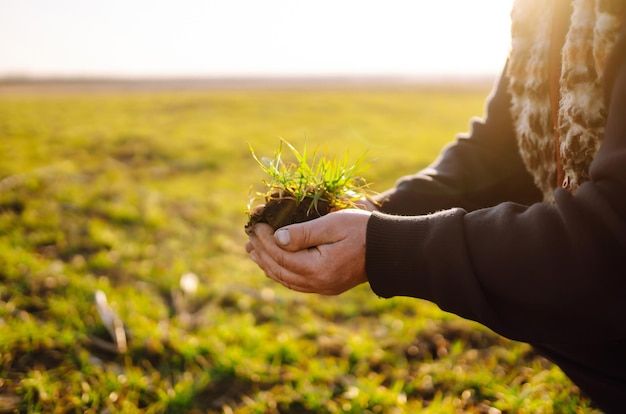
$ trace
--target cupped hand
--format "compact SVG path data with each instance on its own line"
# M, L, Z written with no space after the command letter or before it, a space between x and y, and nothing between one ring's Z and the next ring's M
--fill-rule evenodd
M367 223L371 213L367 211L356 209L349 209L335 212L308 222L290 225L273 232L272 228L265 224L256 224L246 248L251 259L272 279L291 289L303 292L336 295L367 281L365 270L365 248Z

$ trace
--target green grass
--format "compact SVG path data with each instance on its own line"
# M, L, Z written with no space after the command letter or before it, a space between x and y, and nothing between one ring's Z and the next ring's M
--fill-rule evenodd
M354 162L350 162L347 153L340 159L335 155L325 153L320 154L317 149L310 154L306 144L301 151L282 138L274 157L270 159L266 157L259 159L251 146L250 150L252 155L266 175L266 179L262 180L263 184L263 191L257 191L250 201L249 207L260 200L264 203L272 199L293 198L298 206L306 197L312 200L309 209L317 209L319 201L326 201L331 208L345 209L350 208L357 208L356 202L365 198L369 195L366 182L361 174L366 168L364 154ZM293 160L285 161L283 155L283 144L291 150Z
M424 167L457 132L467 131L470 116L481 115L487 88L378 90L273 90L172 92L4 94L0 96L0 375L0 412L135 412L340 413L448 412L591 413L590 405L559 369L534 354L529 346L502 338L483 327L441 311L430 303L405 298L379 299L364 285L335 298L294 293L268 280L246 256L244 229L250 185L264 178L248 149L250 143L259 156L273 156L280 136L301 149L305 143L335 154L367 154L372 163L365 176L374 191L383 191L399 177ZM128 352L114 354L98 344L111 340L96 311L94 293L101 290L127 327ZM195 293L182 291L179 278L190 271L201 281Z

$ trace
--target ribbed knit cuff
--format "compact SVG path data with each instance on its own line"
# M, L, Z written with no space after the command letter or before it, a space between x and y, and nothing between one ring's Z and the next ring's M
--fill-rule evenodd
M387 298L394 296L414 296L417 292L413 292L417 280L410 280L420 273L421 262L419 255L421 242L426 228L424 222L419 217L397 216L374 212L368 222L366 244L366 271L371 288L377 295Z

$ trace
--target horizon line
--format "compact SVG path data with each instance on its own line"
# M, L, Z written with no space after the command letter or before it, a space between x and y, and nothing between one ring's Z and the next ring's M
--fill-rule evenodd
M359 87L366 86L395 87L415 85L420 86L462 85L467 86L483 86L487 83L492 84L498 75L491 74L468 74L464 75L438 74L418 74L412 75L388 74L372 75L356 74L288 74L230 75L200 75L196 76L182 75L166 76L78 75L0 75L0 92L28 88L51 89L58 88L65 88L81 90L104 90L121 89L125 90L166 89L186 89L261 88L326 87Z

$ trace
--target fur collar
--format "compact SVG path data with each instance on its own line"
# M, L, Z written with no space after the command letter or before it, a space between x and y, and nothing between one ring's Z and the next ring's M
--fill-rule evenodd
M559 148L565 180L561 185L573 194L583 181L588 180L588 172L591 161L596 153L603 135L606 117L601 81L607 58L618 36L626 6L626 0L571 0L572 14L561 54L560 101L558 111L558 130L561 138ZM516 0L512 12L512 45L507 74L510 80L509 88L512 98L512 112L520 153L537 186L544 193L544 201L553 202L555 189L557 185L557 164L555 135L550 100L549 64L553 14L562 11L555 5L557 1L533 0Z

